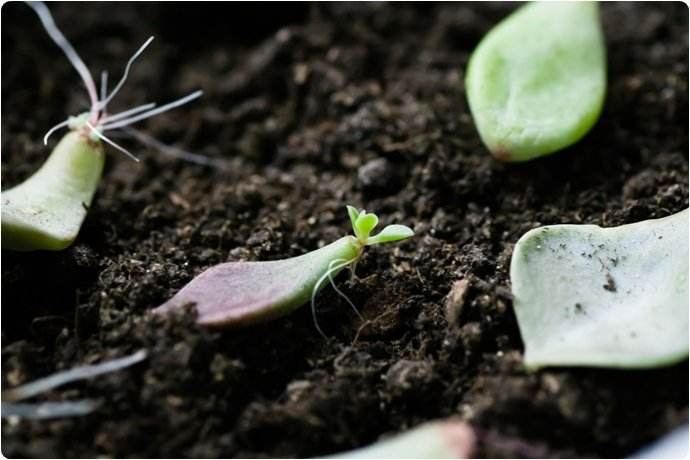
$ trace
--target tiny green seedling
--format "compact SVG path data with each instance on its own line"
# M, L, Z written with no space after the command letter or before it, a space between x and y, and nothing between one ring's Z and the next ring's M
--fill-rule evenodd
M520 8L490 31L472 54L466 71L466 91L473 118L484 143L497 159L513 162L524 161L555 152L573 144L586 134L599 117L604 102L606 79L605 47L597 2L572 1L568 2L534 2Z
M190 304L195 304L198 324L214 326L244 325L268 320L290 313L311 299L312 312L317 330L325 336L316 320L315 297L328 279L339 294L344 296L333 282L333 277L346 267L350 267L353 274L366 246L402 240L415 235L411 229L403 225L389 225L376 235L370 236L379 221L375 214L349 206L347 208L355 236L347 235L324 247L301 256L283 260L260 262L232 262L217 265L206 270L181 289L175 296L155 310L160 313L178 309ZM353 304L346 298L349 304L357 311Z
M202 95L199 90L187 96L159 107L154 103L149 103L115 114L108 114L107 106L126 81L132 64L152 41L152 36L140 47L128 61L122 78L111 92L107 92L107 72L102 74L99 98L95 83L88 69L71 45L56 26L48 9L42 2L28 2L39 17L50 36L63 51L84 81L90 100L90 110L59 123L47 132L43 140L46 145L51 134L62 128L69 128L70 132L63 137L41 168L24 182L2 193L2 245L4 249L21 250L60 250L70 245L76 237L90 205L101 177L104 164L103 141L137 161L136 157L106 136L105 132L120 129L130 130L129 125L182 105Z
M436 458L471 458L476 442L474 431L470 426L461 421L450 419L426 423L411 430L362 448L328 457L342 459L365 459Z
M550 366L590 366L628 368L645 368L671 364L688 357L688 209L669 217L604 229L594 225L560 225L546 226L529 231L517 243L512 256L510 272L514 307L525 348L524 363L531 368Z

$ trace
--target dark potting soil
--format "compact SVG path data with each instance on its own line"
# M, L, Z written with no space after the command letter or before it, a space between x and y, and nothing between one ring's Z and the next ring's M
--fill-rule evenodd
M605 110L595 128L574 147L527 164L501 164L488 154L476 133L465 100L463 81L468 56L485 32L518 4L240 4L74 3L50 5L58 24L96 75L106 68L115 82L132 52L151 34L157 38L135 65L113 108L119 111L148 101L167 101L202 87L203 99L142 124L143 131L159 139L223 161L224 168L195 165L120 138L142 159L139 164L110 149L103 179L77 242L64 252L2 253L2 385L7 388L71 367L148 349L149 359L129 369L58 388L34 400L98 399L102 405L92 415L46 421L2 420L2 452L8 457L227 457L316 456L354 448L434 419L456 415L474 425L479 437L478 456L624 456L688 420L688 363L642 371L559 368L528 372L521 365L522 344L511 305L508 269L513 244L525 231L543 224L588 223L610 226L670 215L688 207L688 7L680 3L601 4L608 48L609 84ZM319 322L331 339L320 338L307 307L266 325L218 332L196 328L190 314L163 320L148 313L206 267L229 260L270 260L303 254L350 232L346 203L379 213L382 222L412 225L418 236L400 244L371 248L357 268L360 281L337 281L363 313L363 323L330 288L318 296ZM75 73L24 3L6 3L2 11L2 188L8 188L29 176L47 158L41 137L50 126L85 109L86 95ZM446 298L454 285L457 302L446 316Z

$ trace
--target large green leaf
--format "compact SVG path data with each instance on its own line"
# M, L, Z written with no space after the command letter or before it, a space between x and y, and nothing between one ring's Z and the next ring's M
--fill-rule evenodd
M531 368L552 365L598 366L635 368L652 367L676 362L688 356L688 209L670 217L610 228L603 228L592 225L556 225L537 228L526 233L517 243L512 257L510 273L514 298L513 303L525 347L524 363Z
M466 83L467 96L475 123L484 142L495 157L506 161L523 161L555 152L579 140L595 123L601 111L605 94L605 47L600 22L597 2L535 2L522 7L490 31L474 51L467 68Z

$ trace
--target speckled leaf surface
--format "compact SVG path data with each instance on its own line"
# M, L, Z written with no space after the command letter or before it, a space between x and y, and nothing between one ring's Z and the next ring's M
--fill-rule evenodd
M597 366L631 368L651 367L673 363L688 357L688 209L668 217L605 229L594 225L560 225L546 226L529 231L517 243L513 253L510 272L514 298L513 303L525 347L524 363L529 367L558 366Z
M555 152L579 140L595 123L601 111L605 94L606 76L605 47L597 2L535 2L522 7L492 29L480 43L470 58L466 74L466 91L473 118L484 143L495 157L505 161L523 161Z

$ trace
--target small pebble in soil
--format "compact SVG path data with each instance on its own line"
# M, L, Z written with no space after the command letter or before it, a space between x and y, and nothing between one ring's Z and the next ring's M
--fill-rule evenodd
M369 161L359 168L357 174L357 183L364 193L370 196L383 195L394 191L402 185L402 174L400 173L401 165L395 165L390 161L385 158L378 158Z
M445 305L445 309L446 319L449 325L453 325L457 324L459 318L463 308L469 286L469 281L466 279L462 279L454 282L446 298Z

